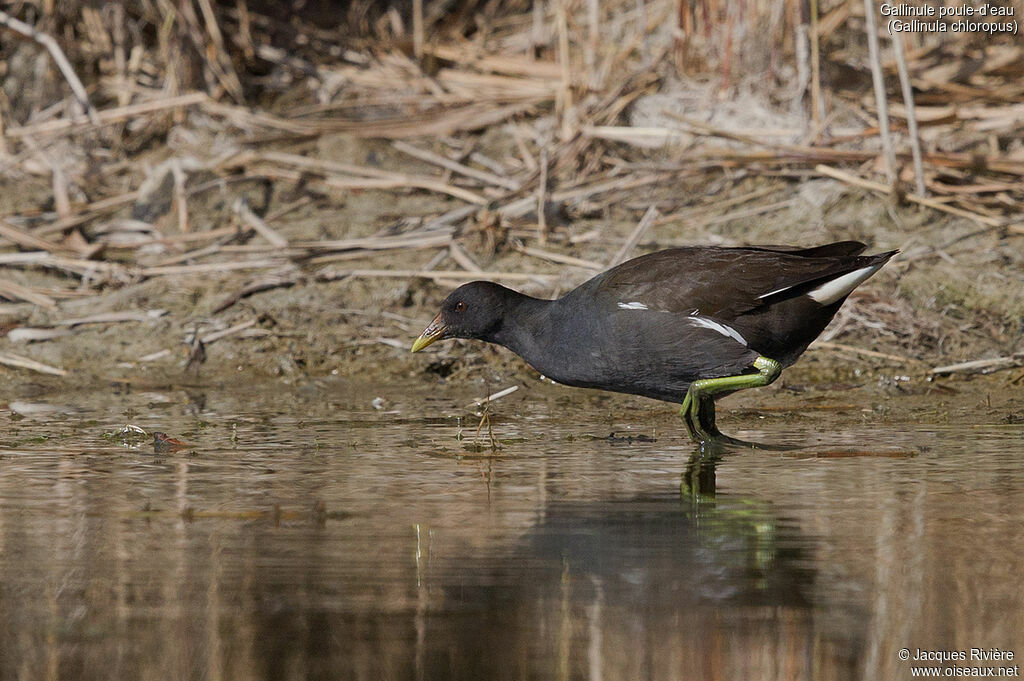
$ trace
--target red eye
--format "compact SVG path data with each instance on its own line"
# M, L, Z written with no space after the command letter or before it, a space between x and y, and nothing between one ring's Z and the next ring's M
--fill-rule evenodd
M458 301L455 306L455 311L457 312L461 312L465 311L467 306L466 305L463 301Z

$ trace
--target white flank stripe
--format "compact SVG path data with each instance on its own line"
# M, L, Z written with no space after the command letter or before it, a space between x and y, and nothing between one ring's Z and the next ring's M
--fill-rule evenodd
M758 296L758 299L764 299L786 290L793 287L791 286L786 286Z
M814 289L807 294L810 298L822 305L829 305L846 296L864 281L881 268L883 264L878 264L855 270L829 281Z
M723 335L728 336L734 339L745 346L747 346L747 343L740 333L733 328L710 319L697 316L692 316L687 319L694 324L700 326L717 331Z
M626 303L619 302L618 305L619 308L629 310L648 310L648 306L643 303L634 301Z

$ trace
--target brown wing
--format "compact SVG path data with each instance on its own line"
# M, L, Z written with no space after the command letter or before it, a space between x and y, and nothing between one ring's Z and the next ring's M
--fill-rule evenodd
M819 283L865 266L873 261L874 256L862 257L848 255L850 242L840 242L835 250L843 255L817 255L834 245L790 252L776 250L772 247L731 248L697 247L666 249L630 260L588 281L567 296L590 296L595 304L609 310L622 305L643 306L647 309L678 314L698 314L724 320L732 319L745 312L787 296L799 295Z

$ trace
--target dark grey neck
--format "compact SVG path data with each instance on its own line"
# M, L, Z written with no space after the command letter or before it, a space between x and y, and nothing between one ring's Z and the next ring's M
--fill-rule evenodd
M505 302L504 323L484 340L502 345L516 353L541 372L545 372L545 356L551 353L556 347L555 334L564 321L560 301L534 298L511 290Z
M610 368L604 359L603 340L605 333L599 316L586 314L588 301L573 292L558 300L541 300L513 292L503 302L505 309L504 324L482 340L500 344L516 353L540 373L560 383L585 387L599 385Z

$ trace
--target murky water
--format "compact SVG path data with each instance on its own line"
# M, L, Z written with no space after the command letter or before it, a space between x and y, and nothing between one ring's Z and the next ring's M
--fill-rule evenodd
M612 418L600 401L576 391L570 401L524 400L496 409L495 435L505 443L496 456L467 447L477 423L458 419L457 395L348 385L284 392L279 387L91 394L12 401L0 441L0 678L275 679L910 679L899 651L999 648L1024 656L1024 430L1020 426L880 428L793 428L732 433L754 440L811 445L792 453L740 450L699 461L661 405L637 400L638 411ZM129 447L110 434L128 423L167 433L189 446L155 453L152 441ZM661 414L643 431L644 412ZM639 437L623 437L629 424Z

